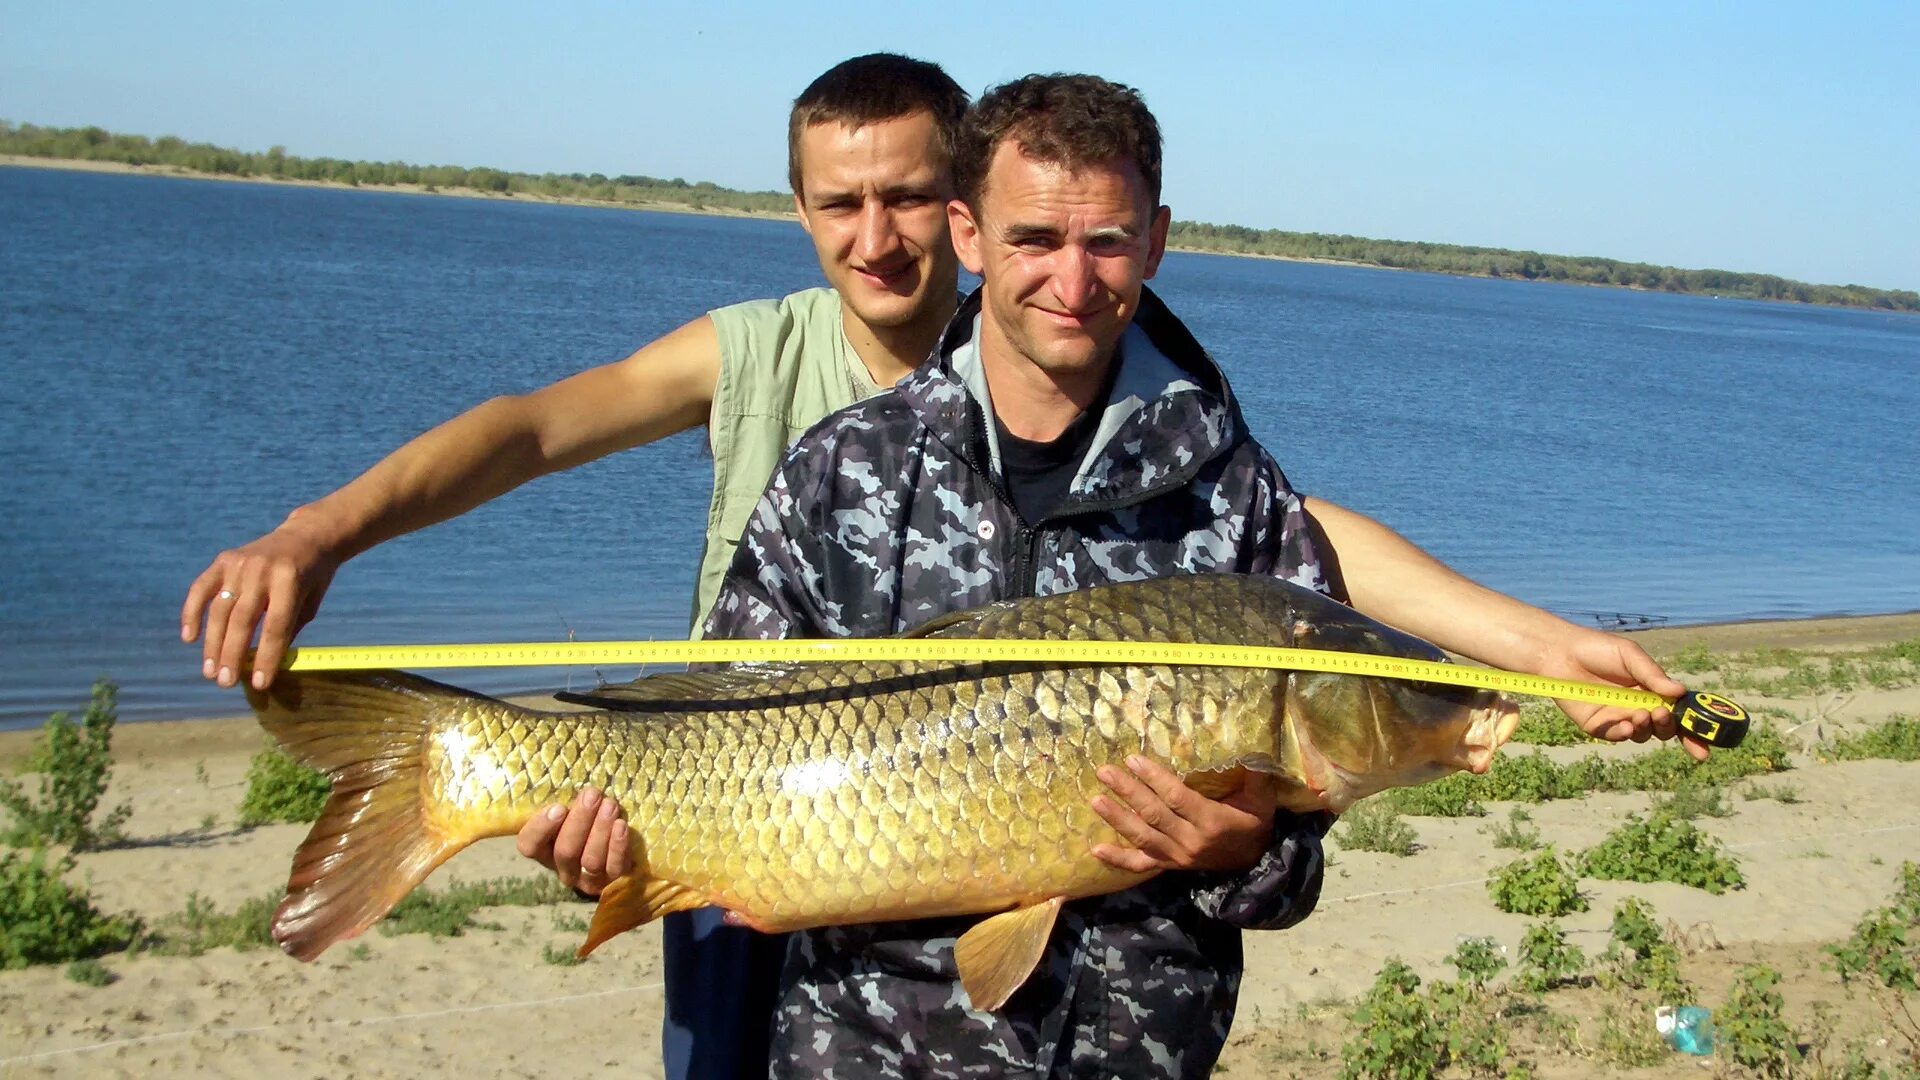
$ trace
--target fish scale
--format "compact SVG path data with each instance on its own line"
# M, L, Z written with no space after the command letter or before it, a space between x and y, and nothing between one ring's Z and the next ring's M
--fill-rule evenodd
M717 903L764 930L994 911L969 937L1002 919L1051 918L1058 900L1115 891L1146 879L1093 858L1093 845L1126 843L1092 808L1100 768L1142 753L1195 783L1245 767L1276 775L1282 806L1338 809L1372 790L1484 765L1512 728L1512 711L1489 692L1362 677L1212 666L891 661L744 665L716 672L660 675L596 693L602 711L563 714L530 711L397 673L289 675L253 699L264 723L297 758L329 771L336 793L299 854L274 929L284 948L306 958L369 924L450 853L483 836L513 833L535 812L595 785L627 809L635 870L605 892L587 945L672 910ZM1440 653L1306 589L1265 578L1210 575L1159 579L984 607L933 621L919 636L1326 645L1436 660ZM1003 974L967 983L1010 994Z

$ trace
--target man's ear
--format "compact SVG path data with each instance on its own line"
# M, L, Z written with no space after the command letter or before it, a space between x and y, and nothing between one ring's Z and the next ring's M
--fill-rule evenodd
M811 237L811 226L802 195L796 191L793 196L795 210L804 231Z
M1149 232L1150 247L1142 280L1153 278L1165 253L1171 218L1169 206L1161 205L1155 212Z
M957 198L949 201L947 208L950 234L955 253L961 263L970 273L978 275L982 274L983 262L980 249L981 245L980 227L972 209L962 200Z

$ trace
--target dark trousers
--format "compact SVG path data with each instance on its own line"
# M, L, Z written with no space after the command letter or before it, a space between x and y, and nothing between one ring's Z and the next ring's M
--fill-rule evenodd
M724 925L720 908L704 908L666 916L663 922L665 999L666 1004L662 1046L667 1080L763 1080L768 1075L770 1037L789 934L769 935Z

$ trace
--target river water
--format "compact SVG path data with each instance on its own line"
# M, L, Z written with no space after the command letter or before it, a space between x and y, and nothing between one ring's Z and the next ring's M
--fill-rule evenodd
M524 391L623 354L710 308L818 284L810 246L793 223L165 178L0 167L0 727L25 726L82 703L96 674L120 682L123 718L239 712L240 696L201 683L197 650L177 642L178 610L187 584L220 549L247 541L425 428L496 394ZM1376 515L1474 578L1571 617L1650 615L1676 623L1920 610L1920 317L1175 253L1153 284L1227 370L1254 429L1299 488ZM710 475L701 437L693 433L533 483L459 520L386 545L344 568L305 644L678 637L684 630ZM453 678L492 691L592 682L591 672L489 671Z

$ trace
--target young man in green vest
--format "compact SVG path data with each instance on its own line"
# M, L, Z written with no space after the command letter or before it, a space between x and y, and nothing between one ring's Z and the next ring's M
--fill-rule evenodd
M830 287L717 309L614 363L586 371L529 394L495 398L416 438L337 491L294 511L269 534L219 555L191 586L181 613L182 641L197 640L204 622L203 675L223 685L268 686L295 634L313 618L336 571L349 559L385 541L462 514L532 479L707 424L715 475L692 621L700 628L751 511L785 448L820 417L892 385L927 356L956 307L957 263L946 225L954 136L968 101L965 91L936 65L895 55L875 54L851 59L824 73L795 100L789 127L789 176L798 212ZM628 846L619 808L591 790L529 823L519 836L520 852L554 869L564 884L593 895L627 870ZM765 1031L732 1032L733 1011L712 1010L670 987L665 1045L670 1076L710 1073L689 1059L692 1026L706 1046L749 1045L754 1067L765 1061ZM250 671L242 671L243 654L257 633L260 642ZM689 916L679 916L667 934L689 936Z

